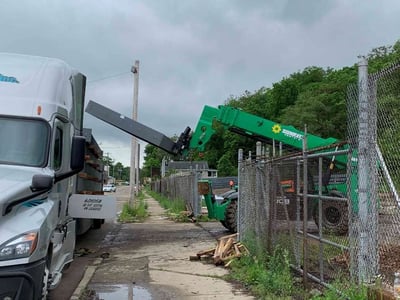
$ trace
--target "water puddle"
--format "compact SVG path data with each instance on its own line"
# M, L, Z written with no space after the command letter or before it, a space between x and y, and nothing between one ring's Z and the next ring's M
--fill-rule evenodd
M87 287L97 295L91 299L96 300L125 300L123 299L131 300L135 299L148 300L152 300L152 296L148 290L142 287L136 285L130 284L132 285L124 284L92 284Z

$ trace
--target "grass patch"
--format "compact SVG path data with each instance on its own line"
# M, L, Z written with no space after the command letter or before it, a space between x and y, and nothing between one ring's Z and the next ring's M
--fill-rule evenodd
M355 284L350 282L347 274L343 274L334 281L331 285L331 289L324 289L320 286L311 290L305 290L300 277L290 268L290 254L285 244L277 244L273 250L272 255L268 255L265 251L265 246L257 243L257 238L248 233L249 238L243 242L249 250L250 254L232 262L231 267L231 271L226 279L240 282L246 286L258 299L275 299L284 300L288 299L337 300L356 300L367 299L367 289L364 285ZM317 291L321 288L323 291ZM282 242L286 242L283 238Z
M215 219L211 219L207 216L209 215L203 214L202 214L198 216L197 215L196 220L199 222L214 222L218 220Z
M229 279L241 282L250 289L252 293L260 299L271 299L268 297L272 297L275 299L292 299L291 295L294 293L294 283L289 264L288 251L278 246L270 257L258 253L258 257L254 255L254 251L250 248L250 255L242 257L231 264L232 270L227 279Z
M313 300L363 300L368 299L368 289L365 285L361 284L357 284L350 281L346 278L339 278L334 281L330 289L326 288L321 295L315 296L309 299Z
M163 208L167 210L166 216L170 219L179 222L193 222L193 219L188 218L186 204L183 199L174 199L172 200L160 194L150 190L146 190L149 195L157 201L158 201ZM213 222L217 220L213 219L210 219L207 214L202 214L195 217L196 222Z
M179 222L185 222L189 221L189 219L186 213L186 205L184 200L179 198L180 199L170 199L162 195L152 191L147 191L150 196L160 203L161 206L165 209L166 209L166 216L170 219Z
M231 265L231 272L226 277L226 279L243 283L257 299L273 299L277 300L296 299L325 300L361 300L368 299L368 290L366 286L349 282L348 276L339 277L331 285L330 289L326 288L321 292L315 294L316 288L311 291L305 291L301 282L301 278L295 276L290 267L290 259L289 252L280 245L276 246L271 257L261 250L256 246L255 242L247 242L246 245L250 251L250 255L242 257L238 260L233 261Z
M144 198L144 194L140 191L139 194L136 199L134 206L130 206L128 203L124 203L121 213L118 218L118 221L123 223L142 222L148 215L147 209L148 207L146 202Z

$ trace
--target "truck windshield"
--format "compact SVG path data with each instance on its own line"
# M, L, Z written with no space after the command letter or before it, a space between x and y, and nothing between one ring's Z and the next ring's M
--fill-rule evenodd
M0 117L0 164L8 164L23 165L35 167L42 167L46 165L50 132L50 128L46 122L36 119L15 118L5 117Z

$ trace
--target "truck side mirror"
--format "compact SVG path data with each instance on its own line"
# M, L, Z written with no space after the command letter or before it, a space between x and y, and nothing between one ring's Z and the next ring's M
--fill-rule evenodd
M86 138L82 136L74 136L72 140L70 167L74 171L78 172L83 169L84 165L85 147Z
M48 175L38 174L37 174L32 177L31 189L33 192L38 191L50 190L52 188L53 184L53 177Z

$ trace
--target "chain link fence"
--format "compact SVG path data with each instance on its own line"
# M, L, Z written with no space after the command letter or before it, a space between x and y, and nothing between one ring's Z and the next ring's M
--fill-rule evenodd
M347 198L336 188L336 184L344 184L346 180L346 166L342 166L340 174L331 174L329 180L323 185L325 173L322 171L328 169L332 155L348 156L348 149L339 150L334 147L288 154L278 157L271 157L263 156L257 150L255 158L244 158L239 160L239 187L238 224L240 240L256 245L260 253L266 252L271 254L278 245L288 251L290 262L293 268L303 274L306 282L309 278L322 284L326 284L339 275L349 275L348 240L346 234L348 230L347 224L348 217Z
M400 269L400 197L397 190L400 186L400 113L400 64L392 66L376 74L368 75L366 60L359 63L359 79L357 84L349 87L347 99L348 129L347 141L319 149L309 149L305 146L302 152L293 152L284 145L276 145L271 149L258 143L255 156L250 152L246 158L239 150L238 180L239 194L237 217L239 237L242 241L250 240L263 253L271 253L278 244L288 251L291 266L302 274L305 284L310 279L327 286L337 279L350 279L360 282L371 283L381 274L385 283L392 284L394 273ZM197 182L200 178L195 173L185 176L171 176L152 184L152 189L172 199L180 198L185 200L189 208L197 215L202 213L197 190Z
M201 178L198 172L193 171L185 174L177 175L172 175L165 177L161 180L155 181L151 183L151 190L160 194L166 197L172 201L184 201L186 205L188 211L193 212L194 215L197 216L201 214L201 201L199 200L198 187L198 180Z
M361 281L373 281L374 277L380 273L385 283L392 284L394 275L400 268L400 202L398 192L400 185L400 153L398 149L400 138L400 110L399 106L400 94L400 64L390 66L378 73L368 75L366 70L367 66L365 60L360 66L358 86L350 86L348 92L348 111L349 115L348 138L352 146L358 149L358 160L357 169L352 168L351 177L358 173L358 202L352 201L350 223L352 230L349 237L352 246L351 261L351 270L353 275Z
M306 149L296 154L291 153L280 157L270 157L261 155L266 152L258 148L254 157L245 158L240 153L239 176L238 229L241 240L251 239L261 250L270 252L278 245L282 246L288 251L292 267L302 273L305 281L311 279L324 285L329 285L335 279L351 279L359 282L372 283L378 274L382 276L385 283L392 284L393 274L400 269L400 199L396 189L400 187L400 153L397 148L400 141L400 65L394 65L376 74L368 75L366 62L362 61L359 70L359 82L348 89L348 138L345 144L332 146L324 149ZM330 168L333 158L341 162Z
M177 174L173 174L151 182L151 190L164 196L173 201L184 201L188 212L192 213L196 217L202 214L202 197L199 193L198 186L199 179L207 179L211 185L214 192L219 191L224 192L231 189L229 182L232 181L237 185L237 176L221 177L208 177L204 178L200 172L194 170L187 172Z

